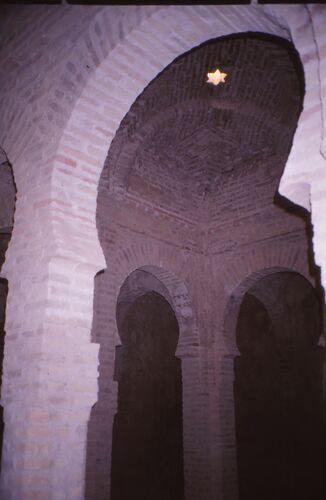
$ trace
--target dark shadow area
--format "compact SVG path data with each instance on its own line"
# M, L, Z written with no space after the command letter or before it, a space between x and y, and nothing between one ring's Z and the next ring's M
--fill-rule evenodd
M0 387L1 389L2 381L3 360L4 352L4 346L5 332L4 328L5 324L5 316L6 304L8 289L8 282L4 279L0 279ZM0 404L0 472L1 470L1 462L2 450L4 427L3 412L3 408Z
M6 304L8 289L8 284L7 280L0 278L0 390L2 383L3 359L4 355L5 327L5 318ZM3 408L0 404L0 472L1 470L1 462L2 450L4 427L3 412Z
M261 279L244 296L238 317L236 333L238 347L241 353L235 360L235 382L234 386L238 467L240 500L323 500L325 496L325 463L322 376L324 349L317 345L322 329L321 303L315 290L306 279L294 272L279 272Z
M178 340L179 332L178 322L170 305L162 296L155 292L149 292L135 300L126 313L121 329L122 346L116 348L115 378L118 382L118 411L115 417L113 431L111 482L111 500L183 500L182 407L181 361L174 356Z
M13 170L12 166L4 149L0 145L0 272L1 272L12 233L14 218L16 195L17 190L14 178ZM4 356L5 330L6 306L8 290L8 281L0 276L0 390L2 386L3 360ZM0 406L0 471L1 469L1 462L4 428L3 406Z
M4 279L0 278L0 388L1 390L2 381L3 359L4 352L5 336L5 326L6 312L6 308L8 289L8 281ZM4 428L3 412L3 408L0 404L0 472L1 470L1 465L2 447Z

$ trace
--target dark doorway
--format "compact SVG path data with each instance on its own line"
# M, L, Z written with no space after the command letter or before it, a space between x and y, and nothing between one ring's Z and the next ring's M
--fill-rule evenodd
M111 500L183 500L182 405L181 361L174 356L177 345L179 332L177 319L169 303L157 292L148 292L135 300L126 313L120 329L122 344L116 351L115 377L118 382L118 411L115 417L113 429L111 488Z
M308 281L296 273L280 272L262 279L244 295L237 322L237 342L241 355L235 359L235 396L238 466L240 500L321 500L325 499L325 479L322 379L323 349L317 345L321 330L322 321L319 301L315 291Z

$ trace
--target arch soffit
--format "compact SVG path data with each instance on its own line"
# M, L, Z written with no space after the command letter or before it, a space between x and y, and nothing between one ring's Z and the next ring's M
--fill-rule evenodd
M133 142L129 141L128 148L120 149L119 155L125 155L126 161L119 162L119 171L116 170L118 161L116 158L110 166L110 172L103 175L112 179L112 184L124 188L129 174L130 174L137 152L146 141L156 135L157 128L162 127L162 122L170 120L179 116L184 112L185 116L189 111L189 104L198 111L207 112L216 109L230 111L236 111L238 116L255 117L259 108L251 103L239 102L233 100L227 99L210 98L209 100L202 98L192 98L170 106L159 112L145 122L141 124L137 130L137 140ZM272 132L277 132L281 138L283 132L287 133L288 127L279 123L270 122L264 125Z
M274 274L285 272L299 275L313 287L314 287L314 283L312 277L308 275L305 271L298 266L291 267L279 265L280 266L275 266L263 268L248 273L241 278L233 289L229 296L225 311L223 333L225 342L232 354L234 354L238 352L235 335L237 319L242 301L246 293L263 279Z
M118 281L117 279L115 289L116 303L118 302L121 289L135 271L141 271L152 276L162 285L154 289L150 286L149 288L144 287L135 298L149 291L155 291L161 294L167 300L174 311L179 325L179 339L176 352L176 356L182 357L191 356L198 346L198 337L197 333L196 322L192 305L188 290L183 281L172 272L161 266L154 264L145 264L139 266L131 265L128 270L126 268L120 271ZM116 325L116 338L119 339L118 330L118 325Z

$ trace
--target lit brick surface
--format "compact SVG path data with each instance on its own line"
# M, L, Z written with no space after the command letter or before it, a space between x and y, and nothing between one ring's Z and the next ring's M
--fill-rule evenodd
M7 500L76 500L84 497L87 423L91 408L97 399L98 344L91 341L94 275L107 266L105 274L110 290L111 310L109 334L118 343L112 311L117 290L128 274L136 268L151 265L177 276L195 309L197 325L192 331L199 339L195 357L184 355L184 368L188 374L189 392L194 380L204 389L200 399L193 403L190 397L184 401L186 411L195 416L188 430L189 457L186 486L187 498L236 498L234 443L231 397L232 358L223 335L223 321L214 324L200 305L215 302L222 318L231 292L249 275L270 267L293 268L308 277L302 224L293 238L284 238L274 246L263 240L254 251L243 240L241 252L236 248L231 257L213 255L217 245L211 240L212 256L205 265L194 268L189 249L175 250L167 241L160 246L138 241L128 249L125 241L119 239L120 248L112 260L105 263L95 224L97 186L110 144L122 119L145 86L176 57L207 40L235 32L260 31L292 38L305 68L306 90L304 107L281 185L281 192L306 206L311 191L312 215L315 229L314 246L323 277L326 252L324 247L323 186L320 175L325 169L325 160L321 158L322 114L320 99L326 93L319 83L315 39L318 45L321 78L325 70L324 6L310 8L311 19L305 7L219 6L128 7L114 6L92 8L60 6L6 7L2 15L0 141L13 166L18 191L14 230L3 271L9 282L2 402L5 408L5 432L1 484L1 494ZM195 249L193 232L183 220L174 237ZM191 425L196 425L200 459L192 454ZM204 455L211 466L192 469ZM113 418L115 393L109 394L110 408L109 420ZM115 225L122 216L112 207L111 215ZM135 219L139 229L147 218L140 213ZM210 276L215 289L207 289L205 277ZM225 280L217 271L222 267ZM184 354L193 347L185 345ZM279 224L284 216L278 212Z

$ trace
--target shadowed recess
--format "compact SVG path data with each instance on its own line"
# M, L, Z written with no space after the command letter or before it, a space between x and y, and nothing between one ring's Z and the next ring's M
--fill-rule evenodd
M238 345L241 355L235 359L235 400L240 500L307 500L323 500L325 496L325 471L322 378L323 350L317 344L321 331L322 320L319 300L315 291L308 281L297 273L281 272L264 277L245 294L239 312L236 332Z
M181 363L174 355L178 340L179 328L174 312L166 300L160 295L154 292L149 292L135 300L128 310L123 321L120 332L123 346L116 348L115 377L118 382L118 411L114 421L112 453L112 479L111 500L150 500L154 498L160 500L183 500L182 442L182 406Z

